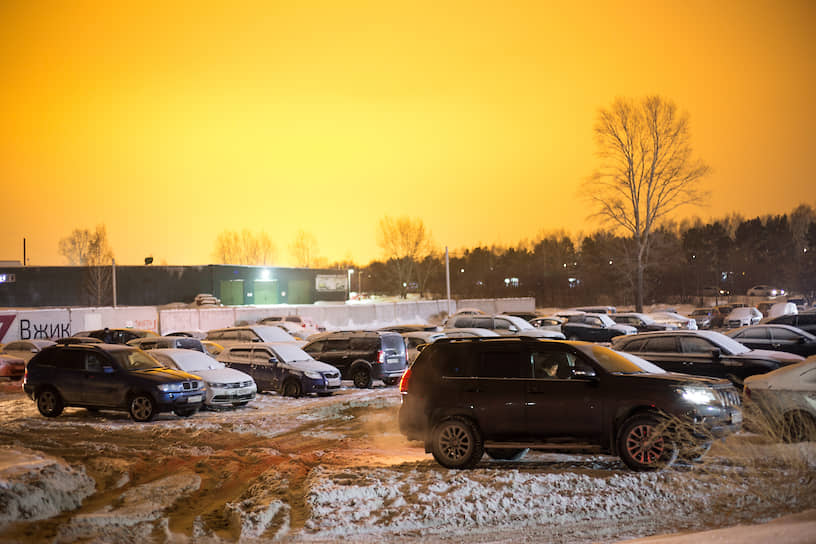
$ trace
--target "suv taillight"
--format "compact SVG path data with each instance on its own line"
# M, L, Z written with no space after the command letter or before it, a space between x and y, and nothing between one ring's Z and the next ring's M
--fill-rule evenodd
M385 362L386 357L385 356L385 351L381 350L378 351L377 359L380 364L384 364Z
M405 370L402 376L399 383L399 389L400 393L407 393L408 386L411 373L411 369L410 367Z

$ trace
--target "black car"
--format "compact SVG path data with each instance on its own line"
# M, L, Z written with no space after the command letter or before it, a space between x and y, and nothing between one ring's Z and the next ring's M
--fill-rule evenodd
M47 417L56 417L68 406L84 407L92 410L107 409L128 411L134 421L151 421L158 413L171 411L182 417L191 416L200 409L204 401L205 385L202 379L194 375L164 367L146 353L133 346L102 344L65 344L46 348L29 361L23 384L24 392L35 401L41 414Z
M356 387L365 388L370 387L374 379L380 379L387 385L393 385L397 383L407 367L406 347L403 338L399 333L384 331L337 331L319 334L301 348L317 360L330 364L340 370L343 378L353 380Z
M620 325L628 325L635 328L639 332L645 332L669 330L677 327L664 323L659 323L645 314L633 312L620 313L610 314L609 317L616 323Z
M612 349L633 353L659 366L667 371L728 379L740 387L744 379L749 376L768 372L785 365L801 361L801 357L788 353L760 350L752 350L733 339L714 331L701 331L678 330L674 331L644 333L613 339Z
M561 330L563 334L567 339L593 342L609 342L617 336L634 334L638 331L635 327L623 324L617 324L608 314L599 314L575 313L567 316L567 321L561 325Z
M784 325L761 324L744 327L724 333L749 348L789 352L806 357L816 354L816 336L795 327Z
M763 323L770 324L777 324L793 326L815 335L816 335L816 312L813 311L803 312L804 313L783 315L768 320Z
M641 359L590 343L519 338L482 338L474 339L440 339L425 348L401 380L402 403L399 414L400 431L409 439L424 441L426 451L447 468L472 468L486 452L492 459L518 459L529 448L556 451L598 451L616 454L633 470L654 470L670 464L680 452L692 458L705 452L712 439L738 430L742 420L739 395L730 382L663 372Z
M152 336L158 336L155 332L147 330L123 328L106 328L97 330L77 332L74 336L79 337L90 337L98 339L104 343L113 344L125 344L131 340L141 338Z

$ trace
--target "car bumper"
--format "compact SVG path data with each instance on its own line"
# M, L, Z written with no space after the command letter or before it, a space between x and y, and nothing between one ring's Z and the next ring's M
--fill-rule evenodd
M339 377L335 379L316 379L306 378L302 380L303 394L317 393L323 393L332 392L341 389L341 379Z
M211 386L208 389L205 401L205 405L220 406L227 406L239 403L248 402L255 399L257 392L257 386L254 385L242 388L215 388Z
M160 392L156 397L158 410L162 412L180 410L194 409L197 410L203 406L206 395L206 390L202 390L168 393Z

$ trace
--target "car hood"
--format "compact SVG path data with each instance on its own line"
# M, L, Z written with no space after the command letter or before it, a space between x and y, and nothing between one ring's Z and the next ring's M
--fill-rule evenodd
M233 368L218 368L216 369L199 370L195 371L195 375L199 376L209 383L230 383L252 381L252 377L245 373Z
M304 360L302 361L296 361L283 363L284 365L293 369L304 371L325 372L339 372L337 368L331 365L315 360Z
M757 350L751 350L747 355L775 360L784 364L791 364L800 362L804 360L804 357L791 353L780 351L755 349Z
M637 329L633 326L622 324L616 324L609 327L611 329L623 332L625 334L633 334L637 333Z
M197 375L169 368L159 367L158 368L135 370L128 371L131 375L135 375L157 384L176 382L180 381L199 380L204 379Z

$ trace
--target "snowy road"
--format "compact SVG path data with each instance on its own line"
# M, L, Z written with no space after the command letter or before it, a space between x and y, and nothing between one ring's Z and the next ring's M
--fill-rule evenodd
M659 473L633 473L613 457L530 453L522 462L484 462L472 471L451 471L438 466L418 443L408 443L397 431L398 393L395 388L348 389L330 398L287 399L267 393L244 409L200 413L187 419L165 414L148 424L133 424L124 413L69 409L55 420L39 416L33 402L7 383L0 392L0 542L71 542L79 540L114 542L225 542L281 539L296 542L363 541L461 541L465 535L470 542L606 542L690 530L703 530L764 521L816 507L815 445L769 445L756 435L742 434L716 446L702 464L681 466Z

